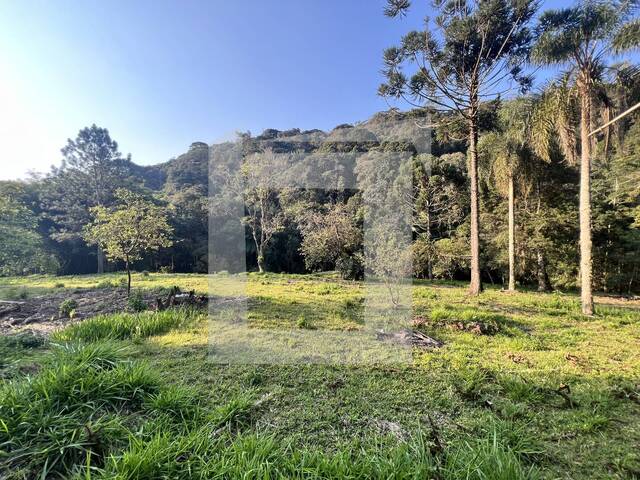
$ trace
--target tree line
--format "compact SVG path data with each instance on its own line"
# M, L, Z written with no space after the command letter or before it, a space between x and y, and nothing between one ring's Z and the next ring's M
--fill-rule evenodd
M365 203L359 190L278 189L259 181L266 157L301 152L308 156L334 152L354 152L366 158L387 149L411 152L411 188L403 201L412 207L413 277L470 279L471 293L479 293L483 281L505 285L509 289L532 284L541 289L581 287L584 313L592 313L592 289L626 293L640 290L640 163L637 150L640 139L635 113L592 136L591 131L640 100L638 67L615 56L636 46L640 30L631 2L583 2L569 8L538 13L535 1L492 0L475 2L435 2L439 14L423 32L408 32L397 46L384 51L385 80L378 93L400 99L415 107L410 112L386 111L359 125L340 125L332 132L270 129L255 137L246 132L237 139L243 153L243 168L225 178L239 186L245 205L244 223L249 267L264 271L302 272L338 269L345 278L360 278L364 270L363 227ZM94 125L84 129L62 149L63 165L26 182L0 182L1 232L0 271L5 275L37 272L84 273L124 267L122 258L105 264L103 249L87 237L86 228L98 215L123 209L123 191L131 192L162 211L173 238L148 255L130 260L139 269L205 273L208 266L208 212L215 216L218 192L210 190L209 163L232 146L194 143L186 154L158 166L140 167L122 154L107 130ZM432 130L430 153L415 150L413 146L343 135L344 131L377 131L380 138L393 138L390 125L399 118ZM532 92L531 65L559 65L558 75L541 90ZM407 0L390 0L385 14L401 18L412 5ZM376 179L376 162L362 162L361 178Z

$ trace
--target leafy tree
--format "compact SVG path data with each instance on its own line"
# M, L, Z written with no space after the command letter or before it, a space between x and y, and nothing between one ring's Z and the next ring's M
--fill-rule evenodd
M269 245L274 235L285 228L286 216L280 205L278 190L275 183L275 176L284 169L279 168L280 162L285 161L283 156L276 154L271 148L265 151L248 154L239 169L220 167L216 175L216 184L221 186L220 190L213 199L213 210L230 211L231 215L235 214L234 202L243 202L245 215L240 220L248 229L256 249L258 269L261 273L265 271L265 256Z
M637 46L640 42L638 23L632 16L635 2L623 1L602 2L583 0L572 7L544 12L539 19L537 40L531 56L537 64L569 66L570 70L562 89L561 97L556 97L554 116L564 138L563 144L569 160L577 159L575 133L571 131L571 96L579 102L580 108L580 204L579 209L580 223L580 267L582 312L587 315L593 315L592 276L591 181L592 141L589 136L593 123L594 85L600 81L608 58L613 50L619 53Z
M175 271L184 272L207 272L208 238L208 218L207 191L206 187L196 185L181 188L169 194L166 198L170 205L170 223L174 231L175 242L172 250L166 253L170 256L169 260Z
M118 150L117 142L112 140L107 129L98 127L95 124L79 131L76 139L67 139L67 145L62 149L63 159L61 168L53 168L43 183L42 198L44 208L56 227L52 236L61 242L81 238L82 229L91 219L90 211L93 206L109 206L112 202L115 189L127 185L127 163ZM99 274L104 271L104 256L100 246L97 247L97 269Z
M100 245L104 250L108 259L115 261L124 261L128 279L126 292L130 294L131 280L131 263L142 258L145 253L158 250L172 245L170 238L172 230L168 222L167 213L165 209L130 191L120 189L115 192L117 205L112 208L97 206L90 209L94 220L84 228L84 237L88 243Z
M38 220L32 211L22 202L18 191L10 186L4 185L0 192L0 275L21 275L27 273L55 273L59 265L54 257L46 251L43 239L37 230Z
M351 198L345 203L338 202L325 204L305 205L296 219L303 238L300 250L304 254L305 266L310 270L326 270L335 268L336 264L347 263L348 258L358 259L362 254L362 227L359 212L359 198L356 196Z
M640 225L635 221L640 204L640 158L638 154L640 147L640 123L635 123L626 135L623 148L617 148L615 153L604 162L600 162L593 175L593 216L594 266L600 274L594 280L594 286L605 291L632 292L634 285L640 284L640 257L637 253L640 249Z
M379 88L380 95L401 98L419 106L426 104L437 109L455 112L467 122L471 207L471 275L470 292L477 295L482 289L480 270L480 236L477 147L480 103L496 98L509 89L507 79L527 89L532 80L523 74L522 67L528 56L532 36L527 26L535 12L536 2L532 0L519 0L455 1L437 0L433 3L439 12L434 22L426 21L427 28L422 32L414 31L405 36L400 47L389 48L384 55L386 83ZM391 17L403 16L410 6L410 0L389 0L385 14ZM410 78L401 70L406 64L414 67Z

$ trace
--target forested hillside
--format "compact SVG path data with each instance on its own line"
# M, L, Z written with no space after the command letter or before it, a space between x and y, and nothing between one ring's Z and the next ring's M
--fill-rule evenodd
M83 131L63 149L64 163L45 175L25 182L11 181L0 184L5 242L0 265L4 274L43 272L68 274L98 271L100 252L83 240L83 227L89 220L91 206L112 204L117 187L141 192L168 210L173 233L174 245L149 256L135 265L141 271L207 272L207 205L209 169L231 144L211 145L195 141L184 154L159 165L140 166L122 155L106 130L93 126ZM414 275L420 278L467 278L469 274L469 187L466 156L467 142L460 125L426 109L407 112L388 111L356 125L338 125L332 132L267 129L261 135L241 134L237 137L248 166L256 152L279 154L331 152L408 151L414 153ZM522 171L516 175L514 201L516 224L516 276L519 283L545 288L575 288L578 274L578 170L562 152L560 136L552 138L547 159L527 151ZM634 115L597 138L593 170L593 224L595 284L597 289L628 293L640 289L640 206L639 170L640 127ZM308 191L285 195L270 191L267 199L283 215L280 223L264 246L264 270L295 273L339 268L347 279L361 276L362 223L361 198L356 189L341 191ZM508 277L508 202L504 167L494 153L510 148L504 144L505 118L513 118L515 112L541 102L540 97L482 104L480 119L481 267L484 281L505 285ZM621 105L638 101L637 84L628 82L622 86L612 83L606 88ZM423 125L440 125L428 133L431 145L417 153L411 139L425 136ZM257 268L257 246L247 225L247 248L250 268ZM95 161L87 162L88 151L99 151ZM106 271L123 267L116 263L107 263Z

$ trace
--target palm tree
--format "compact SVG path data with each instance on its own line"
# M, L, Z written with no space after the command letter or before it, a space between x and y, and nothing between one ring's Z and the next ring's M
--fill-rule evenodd
M587 315L593 315L592 276L591 201L591 155L592 147L589 135L591 129L595 86L601 77L607 57L635 47L640 43L640 22L632 18L634 3L627 1L607 1L584 0L572 7L558 10L548 10L540 16L538 28L538 39L532 51L532 60L539 65L558 65L570 67L564 84L568 92L577 95L580 105L580 185L579 201L580 243L580 267L582 312ZM576 145L570 145L571 138L560 139L569 160L577 158ZM561 124L559 135L567 134L567 116L558 114L557 122ZM569 99L555 102L556 106L570 108Z
M508 223L509 277L508 290L512 292L516 289L515 262L515 196L516 188L523 193L531 188L534 172L532 158L533 154L528 146L528 142L531 134L530 123L534 103L532 98L526 97L504 103L498 113L498 130L485 135L480 139L479 148L486 172L492 177L499 193L508 198Z

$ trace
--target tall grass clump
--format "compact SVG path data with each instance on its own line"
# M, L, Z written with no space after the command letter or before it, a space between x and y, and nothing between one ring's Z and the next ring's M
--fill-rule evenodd
M252 433L243 433L233 436L226 432L221 433L212 425L207 425L176 436L160 431L149 439L132 438L129 449L120 455L112 456L96 478L103 480L137 480L155 478L187 479L198 478L269 478L312 479L424 479L429 478L483 480L534 480L539 477L534 467L526 467L512 450L500 443L496 437L454 445L435 455L431 453L432 443L425 434L419 433L392 446L382 438L371 438L363 444L355 442L337 447L331 454L313 447L293 448L291 444L279 442L271 436Z
M103 342L98 344L76 345L57 347L46 365L37 375L6 382L0 388L0 445L3 454L0 458L0 470L22 473L23 478L54 478L70 471L73 466L92 457L102 458L107 450L122 445L126 438L126 431L118 414L124 409L131 409L141 405L148 396L158 391L160 386L159 377L142 365L123 361L127 353L126 349L110 342Z
M122 340L136 338L144 338L165 333L188 323L192 321L198 313L195 309L180 308L178 309L171 309L159 312L143 312L135 314L125 313L98 316L70 326L61 331L54 334L53 339L60 342L78 341L93 342L105 339Z
M444 478L472 480L535 480L541 477L534 466L526 466L511 448L500 441L496 430L490 436L461 443L457 447L452 447L447 455L444 467Z
M400 478L413 479L432 478L435 471L435 463L422 443L402 443L396 447L384 448L377 445L343 447L333 454L328 454L316 449L294 449L289 444L277 442L273 437L256 434L241 434L234 437L227 434L217 434L213 426L209 425L177 437L161 432L148 441L133 439L130 448L121 455L111 457L105 468L97 478L104 480L134 480L156 478L186 479L197 478L289 478L293 479L364 478Z

